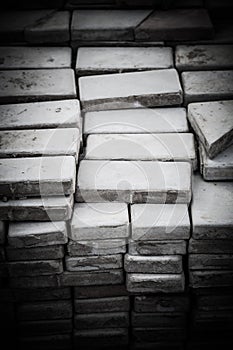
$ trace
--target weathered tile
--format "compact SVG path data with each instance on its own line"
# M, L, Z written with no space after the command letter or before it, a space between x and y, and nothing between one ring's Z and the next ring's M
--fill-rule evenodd
M136 204L131 206L131 212L132 238L133 240L146 241L173 240L188 239L190 236L190 221L189 216L188 209L187 205L183 204Z
M92 329L113 328L127 328L129 325L129 313L127 312L105 312L107 313L102 312L104 313L82 314L76 314L74 317L74 325L75 329Z
M180 71L203 70L208 70L229 69L233 68L233 45L181 45L176 47L175 60L176 68Z
M63 287L55 288L43 288L37 287L39 288L14 289L12 290L14 294L14 297L17 302L24 302L48 300L64 300L71 299L71 288L61 288Z
M46 275L59 274L63 272L63 267L62 260L60 259L58 260L42 260L28 261L24 261L8 262L7 267L8 265L8 272L10 277L31 276L41 276Z
M87 138L87 143L85 155L85 159L103 160L107 159L112 160L147 160L170 161L189 161L195 170L197 166L197 162L193 134L189 133L164 133L162 134L121 134L89 135Z
M131 321L132 327L140 327L151 328L155 327L164 328L179 328L184 329L186 322L186 317L184 313L174 313L176 312L168 313L160 313L162 312L154 313L139 313L132 311L131 316Z
M0 182L1 197L5 196L9 198L31 197L34 197L43 195L47 196L52 195L68 195L74 193L76 168L75 163L75 158L71 156L58 156L56 157L45 157L5 159L1 159Z
M43 102L39 102L27 103L16 104L0 105L0 130L23 129L29 129L62 128L77 128L81 129L80 120L80 108L79 101L75 99L70 100L50 101Z
M77 181L76 200L90 202L105 202L110 201L132 203L142 203L146 202L153 203L189 203L191 195L191 165L186 162L168 162L146 161L109 161L87 160L82 160L80 163ZM152 176L152 174L157 174L157 176Z
M129 311L130 309L130 301L128 296L121 296L117 297L113 297L89 299L83 299L75 300L74 303L75 308L75 312L79 314L101 313L110 312L114 312Z
M60 245L54 245L50 246L39 247L27 248L22 248L6 247L6 253L8 261L14 261L35 260L49 260L60 259L64 257L64 246Z
M128 250L129 254L134 255L150 256L163 255L185 255L186 253L186 241L184 240L152 241L151 240L147 241L136 241L130 240L128 245L129 249Z
M193 232L192 237L195 239L232 239L233 230L232 213L233 202L232 196L233 182L204 182L201 177L197 175L194 176L193 191L193 198L191 210L193 227Z
M169 346L168 349L172 346L172 348L170 349L177 350L182 350L182 347L174 348L173 345L174 342L180 342L185 340L186 338L186 333L183 329L167 327L161 328L160 327L156 328L150 328L136 327L138 328L133 327L132 330L133 337L136 342L144 344L145 343L151 343L155 342L157 345L159 341L160 343L161 341L164 346L164 343Z
M196 254L232 254L233 252L233 238L232 240L224 239L217 239L219 240L213 239L200 239L192 239L192 237L189 241L188 249L189 253Z
M0 47L0 69L21 69L58 68L71 68L71 48L67 47L19 47L8 46L4 47Z
M32 70L16 70L0 71L0 79L1 83L0 86L1 90L0 97L0 103L6 103L25 102L38 101L55 100L59 99L76 98L76 92L74 72L72 69L34 69Z
M190 282L190 286L193 288L205 288L212 287L210 288L223 287L232 287L233 281L233 271L227 271L212 270L208 271L190 271L189 274Z
M176 274L181 273L183 269L182 266L182 256L152 256L154 257L148 256L134 256L127 253L124 257L124 268L126 272L131 273L148 273L149 270L151 275L154 273L159 274Z
M31 337L32 336L41 335L46 335L67 334L72 332L72 319L63 319L59 320L44 320L40 321L36 320L34 321L28 321L20 322L17 326L18 331L19 331L21 336L28 336L29 333Z
M173 62L172 49L168 47L107 47L82 47L78 49L76 65L76 73L80 76L113 73L118 73L134 71L147 70L171 68L173 67Z
M222 270L220 271L227 270L233 270L233 250L230 254L189 254L189 269L192 270Z
M0 131L1 146L0 153L0 158L24 157L49 156L73 156L76 160L78 159L80 140L80 131L76 128L58 128L54 129L43 129L39 130L35 129L31 130L22 130Z
M109 40L134 40L134 28L150 14L152 10L129 10L84 10L74 11L73 14L71 26L71 41L79 41L92 40L96 41Z
M138 134L157 133L188 132L188 127L186 115L186 110L183 108L174 107L170 108L149 108L135 109L115 110L92 112L85 113L84 118L84 136L91 134L123 134L127 133ZM0 110L1 112L1 105Z
M138 313L158 313L162 314L171 313L184 313L189 311L189 297L185 295L181 294L176 294L172 295L158 295L135 296L134 301L134 310Z
M77 299L93 299L111 297L128 296L128 292L126 291L125 284L120 284L122 285L115 285L89 286L76 286L74 289L74 298Z
M57 221L68 220L72 217L73 199L73 195L68 196L63 196L36 198L17 200L9 200L6 202L0 201L0 218L4 220L15 221Z
M55 335L47 335L35 336L29 337L31 336L20 337L19 340L19 345L24 349L29 349L33 348L35 350L58 350L56 349L63 350L71 350L72 348L72 336L69 334L57 334Z
M82 256L105 255L122 254L126 253L126 240L124 239L109 239L107 240L99 240L91 241L93 240L81 241L83 240L77 241L69 241L67 245L68 254L71 256Z
M86 272L93 271L97 271L101 272L102 271L115 269L119 269L123 267L122 254L118 254L116 255L95 256L75 257L69 257L67 256L65 260L66 270L72 272L77 271L81 272L88 271Z
M45 288L49 287L52 288L57 287L55 288L60 287L60 281L58 277L60 275L56 275L52 274L54 275L39 276L31 277L23 277L11 278L9 282L10 287L13 288L18 288L22 289L29 288Z
M75 204L73 216L71 221L71 225L70 238L75 241L84 240L90 240L124 238L128 237L129 233L129 222L127 205L124 203L82 203L80 204Z
M229 101L218 101L214 102L198 103L190 104L188 108L188 118L194 130L204 147L209 157L212 158L219 154L219 153L223 151L232 143L233 131L233 120L232 116L233 110L233 100Z
M233 88L232 84L233 76L233 70L217 71L199 71L183 72L181 76L183 84L184 92L184 101L185 105L193 102L214 101L232 99L233 97Z
M121 328L117 327L119 328L100 329L76 330L74 332L74 342L75 346L93 346L97 347L110 346L116 345L116 346L129 344L128 343L128 329L126 328Z
M9 224L8 239L8 244L13 247L19 248L40 247L52 245L64 244L68 242L67 235L67 231L66 222L56 222L27 222L15 223L13 222Z
M61 286L91 286L112 285L116 285L124 283L124 279L123 270L121 269L115 269L106 271L101 271L95 272L97 271L85 272L65 272L59 276L60 278L60 282Z
M184 276L183 274L135 274L131 273L127 275L126 284L128 292L137 293L177 293L184 292L185 285Z
M195 9L180 9L164 11L156 11L151 15L144 21L135 29L135 34L136 40L189 40L206 39L213 37L214 32L212 24L209 17L208 12L204 9Z

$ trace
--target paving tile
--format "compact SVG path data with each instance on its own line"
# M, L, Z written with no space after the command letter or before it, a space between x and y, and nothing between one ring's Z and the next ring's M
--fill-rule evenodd
M109 239L107 240L96 240L94 241L90 240L82 241L84 240L76 241L70 241L67 245L68 254L71 256L92 256L96 255L98 256L103 255L107 255L122 254L126 253L126 239Z
M212 24L209 17L208 12L204 9L175 9L177 10L160 11L156 11L151 15L144 21L135 29L135 34L136 40L190 40L212 38L214 33Z
M36 69L43 68L41 69L50 68L71 68L71 48L67 47L22 47L18 46L18 47L9 46L3 47L3 45L0 49L0 69Z
M193 226L193 231L192 238L197 239L232 239L233 228L232 217L232 194L233 182L204 182L201 177L195 174L193 184L193 198L191 210Z
M168 313L139 313L132 311L131 316L131 321L132 327L140 327L151 328L155 327L163 328L167 327L167 328L171 327L178 328L184 328L186 323L186 317L184 313L174 313L176 312Z
M8 239L8 244L13 247L18 248L41 247L52 246L60 244L66 244L68 239L67 238L67 231L66 222L56 222L27 222L15 223L13 222L9 224Z
M170 313L181 313L188 312L190 304L188 296L183 294L174 294L172 295L151 295L139 296L135 296L134 301L134 310L139 313L165 313L163 314Z
M172 49L168 47L93 47L82 47L78 49L76 65L76 72L79 76L112 73L119 73L133 71L147 70L171 68L173 67L173 58Z
M219 153L223 151L232 143L233 129L233 120L232 116L233 110L233 100L229 101L221 101L201 103L196 103L189 105L188 110L188 118L195 132L203 145L209 157L212 158L219 154Z
M233 271L227 271L212 270L208 271L190 271L189 275L190 281L190 286L193 288L208 288L225 287L232 286L233 280Z
M104 313L83 314L76 314L74 317L74 325L75 329L92 329L113 328L127 328L129 325L129 313L127 312L105 312L107 313L102 312Z
M190 162L195 170L197 167L197 163L194 140L193 134L189 133L168 133L164 134L118 134L92 135L88 136L85 155L85 159L104 160L144 160L173 161Z
M129 233L129 222L127 206L125 203L82 203L80 204L75 204L73 216L71 222L71 227L70 238L75 241L84 240L99 240L124 238L128 237Z
M129 295L127 291L126 292L125 284L121 284L119 285L115 285L89 286L78 286L74 287L74 296L75 300L78 299L93 299L111 297L127 296Z
M191 167L189 163L175 162L131 161L107 161L81 160L78 174L76 199L77 201L96 202L106 202L110 201L132 203L143 203L147 202L152 203L189 203L191 195L190 178L191 180ZM157 173L156 177L151 175Z
M182 257L180 256L135 256L128 254L124 255L124 268L126 272L131 273L148 273L149 270L151 274L155 273L160 274L172 274L172 273L176 274L182 272Z
M131 215L132 235L132 239L142 241L155 241L189 239L190 235L190 223L187 205L183 204L136 204L131 206Z
M126 328L121 328L116 328L101 329L75 330L74 333L74 342L75 346L92 346L94 345L95 347L100 346L100 348L104 346L111 346L111 348L114 343L117 346L122 345L120 346L128 344L128 329Z
M128 291L134 293L178 293L184 291L184 274L144 274L137 274L131 273L127 275L126 285Z
M0 218L4 220L15 221L57 221L68 220L72 217L73 199L73 195L68 196L62 196L50 197L36 198L17 200L9 200L6 202L0 201Z
M83 77L79 78L79 82L80 98L82 106L86 111L113 109L120 109L135 108L178 105L182 104L182 91L178 75L176 69L163 69L161 70L154 70L142 72L134 72L118 74L109 74L98 76Z
M67 334L72 332L72 320L70 319L65 319L63 320L55 320L29 321L19 322L18 327L17 327L19 332L21 336L27 337L29 333L30 335L31 336L44 335Z
M76 271L84 272L87 271L87 272L92 271L102 271L122 268L123 264L122 257L121 253L116 255L94 256L72 257L66 257L65 262L66 270L71 272Z
M71 299L71 289L69 288L61 288L63 287L57 288L53 288L49 287L51 288L33 288L19 289L15 289L13 290L15 299L17 302L24 302L48 300L64 300Z
M0 78L1 82L0 86L1 90L0 97L0 102L3 103L28 102L35 101L40 101L64 99L76 97L76 91L74 73L73 69L45 69L23 70L16 70L0 71Z
M74 41L97 40L95 41L110 40L134 40L134 28L142 22L151 12L151 10L134 10L82 10L74 11L73 14L71 26L71 40Z
M189 241L188 249L189 253L196 254L232 254L233 250L233 240L221 239L216 240L210 239L202 240L196 239L192 239L192 237Z
M203 70L214 70L229 69L233 68L233 45L181 45L176 47L175 57L175 62L176 68L180 71Z
M8 262L7 267L8 265L8 272L10 277L27 276L35 276L40 275L38 276L46 275L59 274L63 272L63 268L62 261L61 259L59 260L48 260L24 261Z
M206 71L184 72L182 74L182 79L184 90L184 101L186 105L192 102L215 101L227 99L231 99L233 96L233 88L232 84L233 76L233 70L228 70L222 71Z
M26 103L16 104L0 105L0 130L23 129L29 129L62 128L80 128L81 127L80 123L81 119L80 114L80 106L78 100L74 99L70 100L53 101L41 102Z
M65 253L64 250L64 246L62 245L54 245L50 246L41 247L29 248L22 248L6 247L6 253L8 261L15 261L34 260L50 260L59 259L63 258Z
M97 271L85 272L65 272L60 276L60 285L63 286L91 286L112 285L116 285L124 283L124 280L123 269L112 269L114 270L103 271L95 272Z
M210 254L206 253L208 254L189 254L189 269L192 270L204 270L202 271L211 270L222 270L220 271L227 270L233 270L233 255L231 254Z
M129 254L134 255L150 256L165 255L185 255L186 253L186 241L184 240L152 241L151 240L147 241L135 241L131 240L129 241L128 250Z
M45 196L54 195L68 195L74 193L75 179L75 158L70 156L60 156L56 157L28 158L2 159L0 162L1 166L0 177L0 187L2 196L15 197L36 196L47 195Z
M75 300L74 302L75 308L75 312L79 314L100 313L110 312L114 312L129 311L130 309L130 301L128 296L121 296L117 297L98 298L90 299L85 299Z
M12 278L9 280L9 284L10 288L18 288L22 289L29 288L55 288L60 287L60 281L58 277L59 275L54 274L52 275L41 276L27 277L20 277Z
M73 156L77 161L79 152L80 142L80 131L76 128L57 128L55 129L43 129L2 131L0 131L1 146L0 153L0 158L32 157L41 156Z
M84 118L84 136L91 134L126 134L124 133L133 134L162 133L182 132L188 132L188 127L186 115L186 111L184 108L175 107L171 108L150 108L117 110L90 112L85 113ZM1 105L0 110L1 112Z

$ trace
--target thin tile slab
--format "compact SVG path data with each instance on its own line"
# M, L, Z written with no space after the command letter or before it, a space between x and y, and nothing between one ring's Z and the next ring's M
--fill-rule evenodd
M210 239L204 240L194 239L190 238L189 243L188 250L190 254L232 254L233 252L233 238L232 240L228 239L220 239L216 240Z
M74 333L74 343L76 347L84 346L85 347L101 347L99 348L108 347L112 347L113 343L115 344L117 349L120 346L127 346L128 342L128 328L120 328L119 326L115 328L97 329L75 330Z
M81 314L99 313L106 312L112 312L129 311L130 307L130 301L128 296L114 296L112 297L106 297L87 299L82 299L80 300L76 299L74 300L75 310L76 313Z
M129 327L129 313L127 312L108 312L104 313L104 312L100 314L96 313L90 314L84 315L86 314L80 314L82 315L76 314L74 317L74 326L77 330L81 329L87 330L91 329L116 328L121 328L119 327L125 328Z
M114 239L92 240L86 240L74 241L70 240L67 246L68 255L71 256L94 256L107 255L122 254L126 253L126 239L122 238L124 239Z
M233 279L233 271L228 271L211 270L207 271L190 271L189 275L190 281L190 286L193 288L206 288L227 287L232 287Z
M208 254L189 254L189 269L192 270L204 270L202 271L211 270L233 270L233 254L210 254L206 253Z
M134 296L134 310L138 313L161 313L161 312L170 314L171 312L180 313L184 313L189 311L189 296L182 294L173 294L169 295L152 295Z
M133 255L150 256L171 255L185 255L186 253L186 246L187 244L185 240L172 240L154 241L150 240L142 241L138 241L130 240L128 246L128 250L129 254Z
M6 253L8 261L25 261L30 260L28 261L37 260L54 260L61 259L63 258L65 253L64 250L64 246L62 245L53 245L51 246L38 247L28 248L16 248L8 246L6 248Z
M96 256L92 256L72 257L66 256L65 262L66 270L68 271L75 272L73 271L81 272L85 272L94 271L99 272L107 270L119 269L123 267L123 261L122 256L121 254L118 254L114 255Z
M166 162L144 161L110 161L82 160L78 171L76 200L90 202L110 202L143 203L147 202L152 203L189 203L191 198L191 165L187 162Z
M154 70L142 72L134 72L118 74L109 74L97 76L83 77L79 78L79 82L80 98L82 106L86 111L113 109L140 108L161 106L180 105L182 102L182 91L177 71L174 69L163 69L161 70Z
M81 272L71 272L67 271L60 275L59 277L61 286L70 286L72 287L77 286L75 287L84 286L95 286L116 285L123 284L124 282L124 276L123 269L112 269L110 270L101 271Z
M48 260L26 261L22 261L8 262L8 268L9 278L13 277L28 276L39 276L48 275L59 274L63 272L63 268L62 259L58 259L60 260Z

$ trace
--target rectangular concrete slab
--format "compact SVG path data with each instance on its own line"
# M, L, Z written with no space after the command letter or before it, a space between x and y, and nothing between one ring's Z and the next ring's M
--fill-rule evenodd
M116 285L123 284L124 280L123 269L114 269L112 270L101 271L95 272L97 271L85 272L65 272L59 276L60 280L60 285L63 286L87 286Z
M41 276L27 277L22 277L12 278L9 280L9 284L11 288L17 288L21 289L30 288L57 288L60 286L60 282L59 275L54 274L52 275Z
M1 197L5 196L10 198L15 197L39 196L43 195L47 196L52 195L52 196L59 195L68 195L74 193L76 168L75 163L75 158L71 156L59 156L55 157L44 157L13 159L2 159L0 162L1 166L0 175L0 187Z
M174 313L176 312L170 313L139 313L132 311L131 316L131 321L132 327L136 327L155 328L163 328L167 327L167 328L171 327L178 328L184 328L186 323L186 315L183 313Z
M9 200L6 202L0 201L0 218L4 220L15 221L23 221L27 220L32 221L51 221L49 220L57 221L68 220L72 217L73 201L73 195L68 196L63 196L36 198L17 200Z
M3 103L29 102L34 101L40 101L64 99L76 97L76 90L74 73L72 69L35 69L33 70L16 70L0 71L0 102Z
M181 345L184 341L186 332L181 328L168 327L160 328L154 328L136 327L132 329L132 333L135 340L141 347L139 347L140 350L145 349L144 346L145 342L149 346L148 349L153 350L155 345L157 347L162 345L163 348L165 344L165 349L171 349L178 350L182 350L182 345Z
M180 71L203 70L214 70L229 69L233 68L233 45L180 45L176 47L175 58L175 62L176 68Z
M70 319L65 319L61 320L47 320L25 321L19 322L18 327L21 336L27 337L29 333L31 337L38 336L46 334L48 335L63 334L67 334L72 332L72 320Z
M186 111L184 108L175 107L171 108L150 108L118 110L91 112L84 113L84 136L91 134L126 134L124 133L132 134L163 133L182 132L189 132L186 115ZM1 112L1 105L0 110Z
M122 257L121 253L116 255L94 256L72 257L66 257L65 262L66 270L71 272L76 271L84 272L85 271L89 272L90 271L102 271L122 268L123 264Z
M230 240L225 239L221 240L221 239L216 240L214 239L202 240L194 239L190 239L189 242L188 249L189 253L196 254L232 254L233 250L233 240L228 239Z
M81 128L80 117L80 108L79 101L75 99L70 100L50 101L44 102L40 102L26 103L16 104L0 105L0 130L21 129L42 129L49 128L47 129L56 128Z
M85 159L104 160L144 160L173 161L186 161L191 163L195 170L197 166L196 152L195 154L194 136L190 133L184 133L180 134L176 133L167 133L165 134L120 134L92 135L88 136L85 155Z
M233 239L233 229L232 214L233 202L232 196L233 182L204 182L201 177L197 175L194 176L193 191L193 199L191 209L193 228L193 232L192 237L195 239Z
M189 275L190 281L190 286L193 288L206 288L227 287L232 287L233 279L233 271L227 271L212 270L208 271L190 271Z
M186 241L184 240L152 241L151 240L147 241L136 241L130 240L129 243L128 247L128 251L130 255L152 256L163 255L185 255L186 253Z
M65 222L36 222L35 223L27 222L15 223L13 222L9 224L8 239L8 244L13 247L17 248L42 247L52 245L64 244L67 243L67 227Z
M80 256L107 255L122 254L126 253L126 239L109 239L107 240L94 240L96 241L88 240L84 241L80 240L81 241L70 241L67 245L67 250L69 255L72 256Z
M189 254L189 269L192 270L222 270L220 271L227 270L233 270L233 250L231 254Z
M74 325L75 329L91 329L112 328L127 328L129 325L129 313L127 312L105 312L107 313L102 313L84 314L80 314L82 315L76 314L74 317Z
M182 272L182 257L180 256L134 256L127 253L124 257L124 268L126 272L131 273L147 273L149 270L151 274L155 273L160 274L172 274L172 273L176 274Z
M93 346L102 348L111 346L112 348L113 343L118 347L123 345L123 346L128 344L128 329L126 328L121 328L116 328L94 329L79 330L75 330L74 333L74 343L76 347L84 346L85 347L93 347Z
M213 158L226 149L232 143L233 131L233 100L228 101L222 101L199 103L194 103L189 105L188 110L188 118L194 130L204 147L209 157Z
M8 261L15 261L34 260L50 260L59 259L63 258L65 253L64 250L64 246L62 245L54 245L50 246L41 247L29 248L22 248L6 247L6 253Z
M124 238L128 237L129 233L129 222L127 205L124 203L82 203L80 204L75 204L73 216L71 222L70 238L75 241L84 240L99 240L111 239Z
M162 70L154 70L143 72L134 72L118 74L109 74L98 76L83 77L79 78L79 82L80 98L82 106L86 111L113 109L140 108L161 106L180 105L182 102L182 91L178 75L176 69L164 69Z
M142 203L146 202L153 203L189 203L191 196L191 167L190 163L176 162L133 161L111 161L81 160L77 180L77 185L76 200L90 202L106 202L110 201L132 203ZM156 178L153 174L157 174Z
M74 303L75 308L75 312L79 314L99 313L110 312L114 312L129 311L130 307L130 301L128 296L121 296L117 297L97 298L91 299L87 299L75 300Z
M16 47L10 46L12 47L0 47L0 69L36 69L43 68L41 69L50 68L71 68L71 48L67 47L22 47L20 46Z
M96 286L85 286L75 287L74 290L74 296L75 300L78 299L94 299L110 297L128 296L129 295L126 289L124 284L120 284L122 285L116 285L108 286L110 285Z
M184 93L184 101L185 105L186 105L192 102L215 101L233 99L233 88L232 84L233 76L233 70L220 70L218 71L210 70L208 71L183 72L181 76L183 85Z
M93 47L82 47L78 49L76 65L76 73L80 76L113 73L118 73L134 71L147 70L171 68L173 67L173 62L172 49L168 47Z
M64 300L71 299L71 289L69 288L63 288L59 287L61 288L43 288L15 289L14 292L14 296L16 301L19 302L40 301L45 300Z
M134 301L134 310L138 313L165 313L163 314L170 313L184 313L189 311L189 299L187 295L179 294L169 295L155 295L135 296Z
M129 10L79 10L73 12L71 27L71 41L82 41L89 40L87 41L95 40L93 41L112 40L134 40L134 28L142 22L151 12L151 10Z
M32 348L32 347L36 350L38 350L42 348L45 350L55 350L59 347L64 350L67 349L71 349L72 345L72 338L70 334L58 334L54 335L40 335L28 337L29 336L23 336L19 338L19 343L22 348ZM35 347L35 343L36 345L38 347Z
M190 235L190 221L189 216L188 209L187 205L183 204L136 204L131 206L131 217L132 235L132 239L136 241L156 241L184 239L189 239Z
M63 267L62 260L60 259L58 260L44 260L28 261L24 261L8 262L7 267L8 265L8 271L10 278L12 277L25 276L39 276L46 275L59 274L63 272Z

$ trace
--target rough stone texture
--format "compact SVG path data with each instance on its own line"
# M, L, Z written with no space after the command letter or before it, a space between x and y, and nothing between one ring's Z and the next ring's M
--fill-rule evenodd
M190 239L188 249L189 253L196 254L232 254L233 250L233 239L230 240L224 239L223 240L219 239L218 240L212 239L201 240L195 239Z
M192 238L197 239L233 239L233 234L232 212L233 202L232 196L233 182L204 182L199 175L194 176L193 193L193 200L191 210L192 214L193 230Z
M0 221L0 244L4 244L5 242L6 229L5 224L3 221Z
M189 254L189 269L192 270L220 270L222 271L227 270L233 270L233 254L210 254L206 253L208 254Z
M91 134L123 134L127 133L138 134L157 133L188 132L188 126L186 116L186 112L185 108L173 107L171 108L154 108L117 110L90 112L85 113L84 120L84 136ZM1 112L1 105L0 110Z
M61 286L91 286L112 285L116 285L124 283L124 279L123 270L121 269L116 269L112 270L105 271L80 272L65 272L60 276L60 280Z
M25 157L48 156L74 156L77 161L79 151L80 137L78 128L63 128L65 129L55 128L57 129L24 130L0 131L1 148L0 149L0 158L17 157Z
M21 129L27 129L62 128L77 128L81 129L80 120L80 106L78 100L73 99L73 100L50 101L44 102L39 102L4 105L0 105L0 130Z
M19 248L21 249L10 247L6 247L6 251L7 259L10 261L37 260L49 260L60 259L64 257L64 247L61 245L54 245L50 246L31 248Z
M133 240L150 241L155 241L188 239L190 236L190 223L187 205L181 204L167 204L163 205L155 204L138 204L131 206L132 238Z
M43 335L47 334L45 335L67 334L72 332L72 320L70 319L66 319L62 320L53 320L33 321L19 322L18 326L18 330L19 330L21 336L27 337L29 333L31 335L29 336Z
M185 255L186 253L186 241L182 240L154 241L136 241L130 240L129 243L129 247L128 251L130 255L154 256L159 255Z
M98 240L94 241L90 240L84 241L69 241L69 242L67 246L68 254L71 256L80 256L105 255L122 254L126 253L126 240L124 239L110 239L106 240Z
M118 134L96 135L88 135L85 155L85 159L89 159L102 160L106 159L113 160L148 160L171 161L186 161L191 162L195 170L197 166L197 162L193 135L190 133L184 133L180 134L176 133L168 133L164 134L143 134L145 135L137 134L138 135L130 134Z
M90 240L124 238L128 237L129 233L129 222L127 206L125 203L80 203L82 204L75 204L73 216L71 222L71 227L70 238L75 241L84 240Z
M131 274L127 274L126 284L128 292L137 293L179 293L184 292L185 285L184 284L184 274L133 274L129 273Z
M213 37L214 32L212 24L209 17L208 12L204 9L180 9L178 10L160 11L156 11L151 15L136 28L135 33L136 40L189 40L206 39Z
M182 91L178 75L176 69L164 69L162 70L154 70L142 72L134 72L118 74L109 74L98 76L83 77L79 78L80 99L83 107L86 111L113 109L118 109L150 107L162 106L179 105L182 103Z
M132 327L136 327L155 328L166 328L164 327L171 328L169 327L176 328L184 328L186 323L186 317L184 313L174 313L176 312L168 313L137 313L133 311L132 310L131 317L131 321Z
M156 256L152 257L146 256L134 256L127 253L124 258L124 268L126 272L131 273L148 273L148 270L152 274L177 274L182 272L182 256Z
M78 174L77 185L76 200L90 202L103 202L110 201L132 203L144 202L155 203L189 203L191 195L191 186L190 182L191 176L191 166L189 163L177 162L167 162L139 161L107 161L81 160ZM157 175L155 178L153 174Z
M68 196L62 196L50 197L36 198L17 200L9 200L5 202L0 201L0 218L4 220L15 221L23 221L27 220L32 221L50 221L48 220L57 221L68 220L72 217L73 199L73 195Z
M20 248L38 247L42 247L50 245L54 245L63 244L67 243L67 228L65 222L41 222L29 223L31 222L13 223L13 222L9 224L8 239L8 244L13 247Z
M231 101L222 101L201 103L197 103L189 105L188 110L188 118L193 128L204 147L209 157L212 158L219 154L219 153L223 151L232 143L233 131L233 120L232 116L233 112L233 100Z
M71 318L72 316L72 306L71 302L67 301L44 301L42 302L37 302L23 303L18 305L17 312L18 319L21 321L37 320L58 319L64 319Z
M126 328L112 328L107 329L101 329L93 330L95 329L85 330L76 330L74 333L74 342L75 346L92 346L94 345L96 347L100 346L100 348L104 346L111 346L111 348L113 344L117 346L121 345L125 345L128 344L128 329Z
M60 287L60 282L58 276L59 275L48 275L44 276L28 277L23 277L11 278L9 282L10 282L10 287L13 288L19 288L23 289L28 288L44 288L48 287L52 288L57 287L55 288Z
M128 292L127 292L124 284L120 285L116 285L110 286L112 285L94 286L90 286L84 287L86 286L76 287L74 289L74 298L77 299L93 299L111 297L128 296Z
M176 67L179 71L204 70L208 70L229 69L233 68L233 45L181 45L176 47L175 55L176 55L175 61Z
M34 276L38 275L39 276L46 275L59 274L63 272L63 266L61 258L60 260L50 260L22 261L10 262L7 264L8 266L9 277L28 276Z
M87 41L95 40L93 41L114 40L134 40L134 28L142 22L151 12L151 10L81 10L75 11L73 13L71 28L71 41L82 41L89 40Z
M78 49L76 65L76 72L79 76L112 73L119 73L133 71L173 68L173 62L172 49L167 47L131 47L127 48L123 47L82 47Z
M20 69L59 68L71 68L71 48L67 47L4 47L0 47L0 69Z
M71 289L69 288L65 288L59 287L61 288L43 288L15 289L13 290L14 294L14 297L17 302L42 301L40 300L64 300L71 299Z
M233 271L227 271L212 270L208 271L191 271L189 272L190 282L190 286L193 288L206 288L227 287L232 287L233 279Z
M25 102L38 101L55 100L60 99L75 98L76 94L75 79L73 69L35 69L33 70L16 70L0 71L0 87L1 91L0 96L0 103L6 103Z
M76 314L74 317L74 327L77 329L91 329L112 328L127 328L129 325L129 313L127 312L108 312L106 313L100 313L86 314L88 315L82 314Z
M136 296L134 299L134 310L139 313L175 313L181 313L188 312L189 310L189 297L183 294L175 294L170 296L165 295L155 296L156 295L150 296Z
M199 147L200 160L200 164L201 164L200 170L205 180L213 181L220 180L233 180L233 145L229 147L224 151L217 155L214 159L210 159L206 153L205 149L201 144Z
M85 271L89 272L90 271L102 271L122 268L123 264L122 257L121 253L117 255L93 256L77 257L66 257L65 262L67 272L68 271L72 271L70 272L77 271L83 272Z
M11 198L13 197L38 196L43 195L47 196L52 195L68 195L74 193L75 188L75 175L76 171L75 162L75 158L71 156L59 156L55 157L32 158L12 159L1 159L0 162L1 167L0 174L0 187L1 197L6 196ZM15 171L12 173L12 168Z
M75 300L74 302L75 308L75 312L79 314L99 313L114 312L129 311L130 309L130 302L129 297L125 296L119 297L98 298L92 299L85 299Z
M233 87L232 83L233 77L233 70L227 70L223 71L205 71L185 72L181 73L184 91L184 101L186 105L192 102L196 102L233 99Z
M41 350L39 349L48 350L57 350L59 347L59 350L63 350L72 349L72 338L70 334L57 334L55 335L49 335L26 337L20 337L19 340L19 344L21 348L25 349L29 349L33 348L35 350Z

